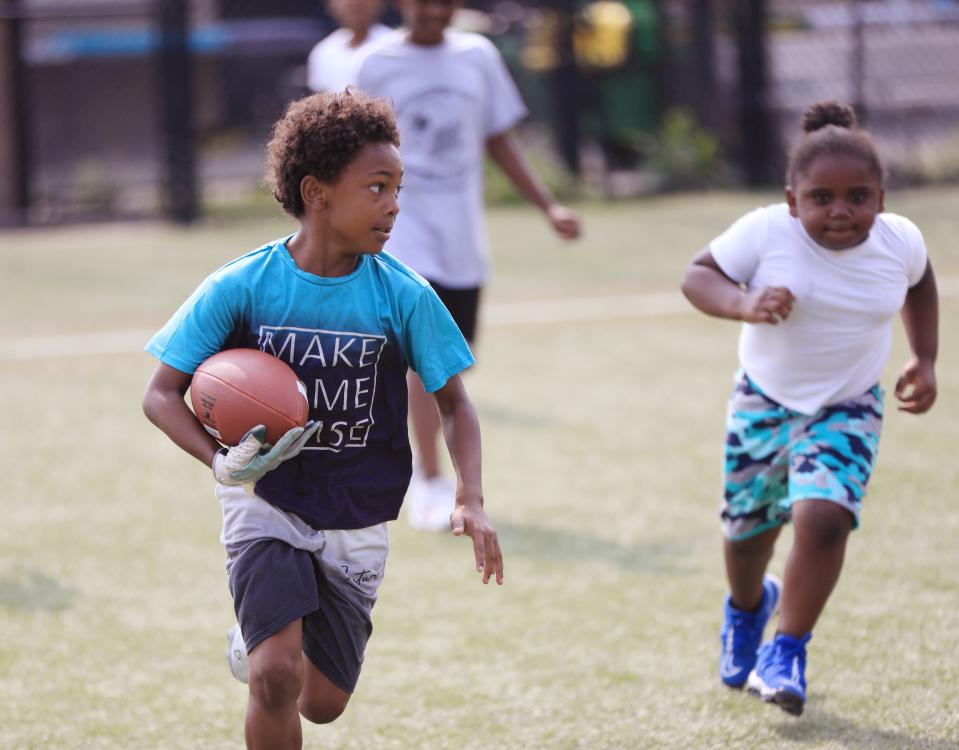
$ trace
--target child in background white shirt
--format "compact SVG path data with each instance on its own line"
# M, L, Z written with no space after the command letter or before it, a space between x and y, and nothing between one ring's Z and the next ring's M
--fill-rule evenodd
M356 83L361 90L393 101L400 130L405 172L400 214L389 243L389 251L426 278L448 308L467 340L473 343L481 289L488 279L489 269L484 220L483 189L484 156L489 155L525 197L545 214L554 231L565 240L580 234L579 216L559 203L526 162L509 131L528 113L498 50L483 36L448 28L461 0L398 0L406 27L374 48L362 61ZM410 373L410 405L419 469L407 499L410 522L419 529L448 529L455 487L438 471L439 424L436 410L414 374Z
M384 10L382 0L329 0L328 11L341 26L314 46L307 60L307 84L313 92L340 92L354 83L359 64L364 54L392 31L389 27L377 22Z

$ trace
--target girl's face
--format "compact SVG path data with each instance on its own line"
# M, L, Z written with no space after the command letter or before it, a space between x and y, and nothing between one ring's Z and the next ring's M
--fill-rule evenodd
M461 4L460 0L403 0L402 9L404 22L409 32L409 38L413 43L423 45L438 45L444 40L444 31L451 23L456 10Z
M858 245L866 239L878 213L884 210L884 192L879 178L867 162L855 156L840 154L830 154L817 157L804 173L796 175L795 184L786 187L786 196L791 215L799 218L805 230L816 243L830 250L844 250Z
M354 160L347 165L334 183L321 184L325 199L326 223L335 244L347 253L375 254L380 252L388 239L399 210L397 201L403 169L398 149L392 143L370 143L363 148Z

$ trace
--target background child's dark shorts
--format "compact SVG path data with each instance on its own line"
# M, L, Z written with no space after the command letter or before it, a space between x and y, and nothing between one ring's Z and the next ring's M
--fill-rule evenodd
M454 289L444 286L433 281L428 281L448 310L467 342L472 343L475 339L479 304L481 288L477 287Z

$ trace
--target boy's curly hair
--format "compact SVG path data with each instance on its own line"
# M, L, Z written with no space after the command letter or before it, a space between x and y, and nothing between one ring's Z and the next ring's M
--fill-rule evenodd
M823 155L840 154L862 159L873 172L882 185L885 175L885 169L874 142L868 132L860 128L855 112L850 105L834 100L822 100L810 105L802 116L800 125L804 133L792 150L786 172L786 183L793 186L797 177L806 173L813 161Z
M286 211L296 217L302 216L305 209L300 190L300 182L309 174L323 182L334 183L343 170L368 143L390 143L399 147L399 135L392 107L387 100L375 98L351 88L341 93L320 93L292 102L284 115L275 125L267 149L267 166L266 181L276 199Z

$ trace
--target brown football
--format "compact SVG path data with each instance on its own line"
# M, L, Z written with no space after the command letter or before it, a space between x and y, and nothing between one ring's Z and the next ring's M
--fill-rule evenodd
M231 446L236 445L248 430L260 423L267 427L267 442L274 444L289 429L306 424L309 408L306 388L287 364L273 356L259 350L242 348L221 351L205 360L197 369L193 376L190 389L191 401L194 412L206 429L221 443Z

